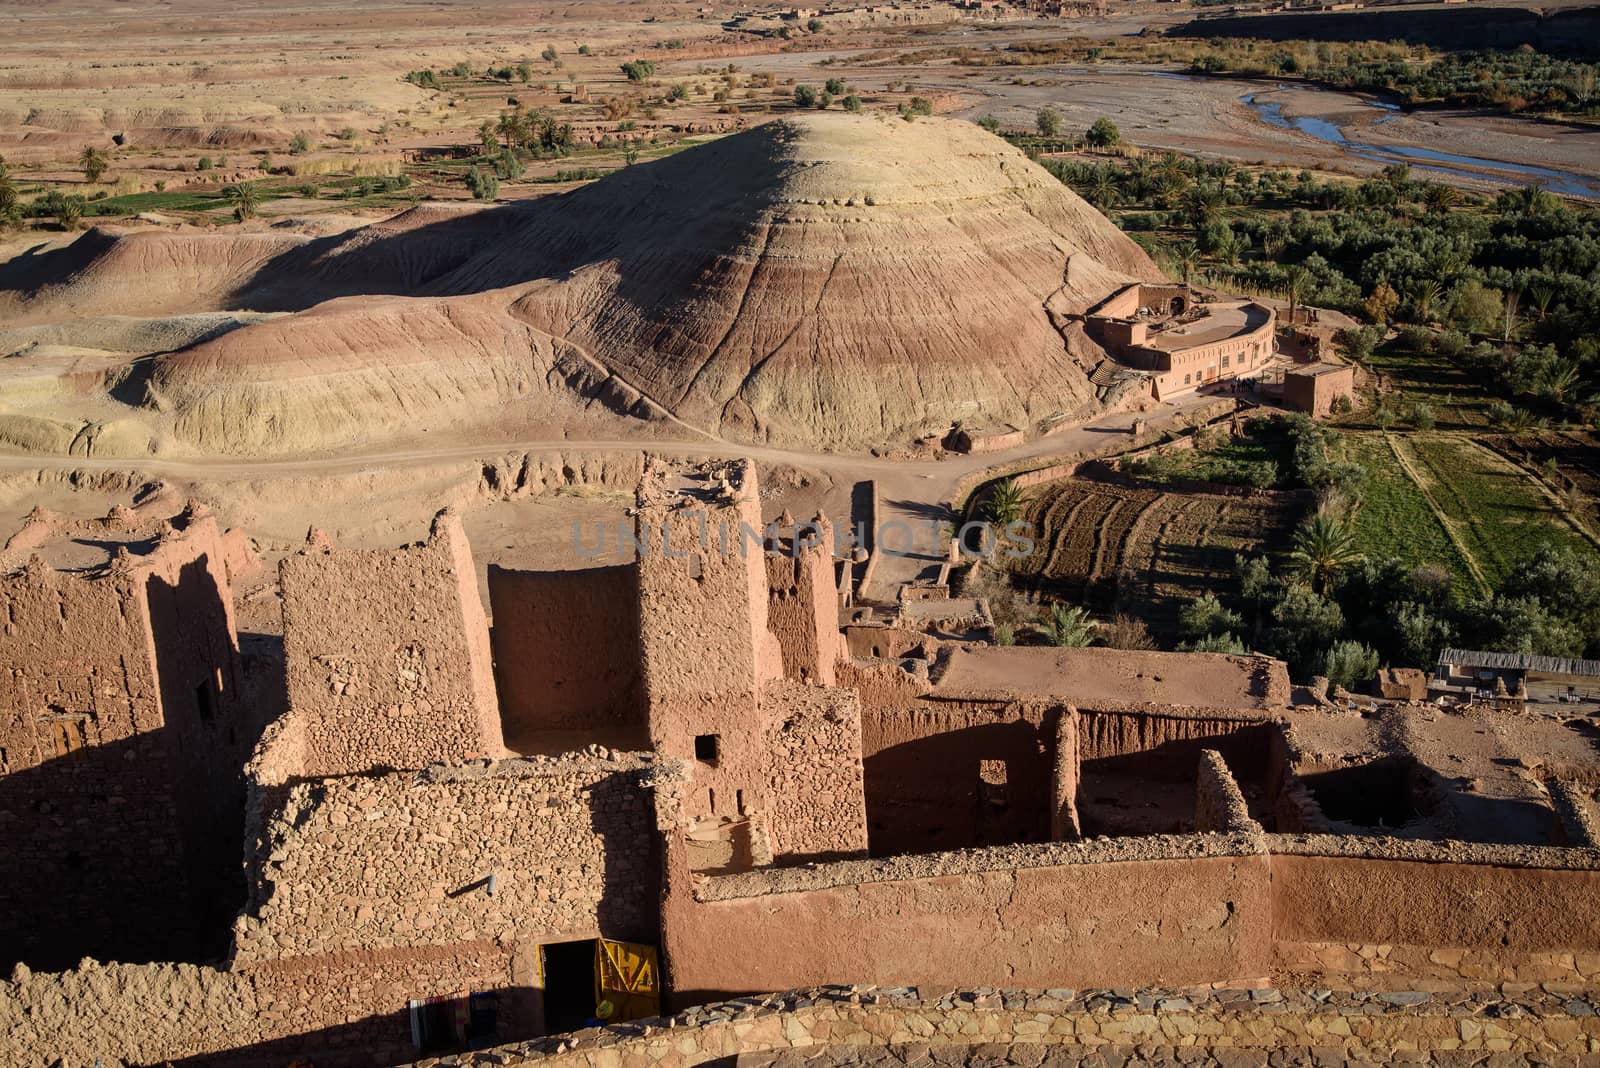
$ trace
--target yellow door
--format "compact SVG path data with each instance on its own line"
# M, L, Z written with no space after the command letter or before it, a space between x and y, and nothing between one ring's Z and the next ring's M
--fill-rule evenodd
M606 1024L657 1016L660 1010L659 977L656 948L651 946L598 939L597 944L596 979L598 1015ZM607 1004L611 1011L605 1014Z

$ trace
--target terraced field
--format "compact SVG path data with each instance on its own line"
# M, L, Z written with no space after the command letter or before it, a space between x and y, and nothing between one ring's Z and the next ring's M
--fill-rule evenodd
M1277 552L1285 546L1304 503L1287 494L1262 493L1249 497L1164 492L1084 479L1064 479L1031 489L1025 500L1026 518L1033 524L1038 541L1034 553L1013 565L1019 581L1046 595L1105 611L1115 609L1142 616L1155 632L1171 634L1181 605L1230 581L1237 553Z

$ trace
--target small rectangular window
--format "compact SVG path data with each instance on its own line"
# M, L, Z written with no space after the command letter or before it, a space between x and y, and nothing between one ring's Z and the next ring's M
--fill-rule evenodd
M715 765L718 759L719 751L719 736L714 734L696 736L694 746L696 760L709 765Z
M212 721L215 710L213 696L209 682L202 682L196 687L195 694L196 704L199 717L202 722Z
M1221 358L1221 366L1226 369L1230 364L1230 356L1225 354Z

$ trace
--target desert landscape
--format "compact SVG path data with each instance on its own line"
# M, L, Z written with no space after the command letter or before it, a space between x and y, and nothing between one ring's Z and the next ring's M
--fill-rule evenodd
M0 1066L238 1068L766 1065L1588 1064L1600 1048L1600 279L1600 9L1581 1L969 0L808 9L575 0L571 4L37 0L0 14Z

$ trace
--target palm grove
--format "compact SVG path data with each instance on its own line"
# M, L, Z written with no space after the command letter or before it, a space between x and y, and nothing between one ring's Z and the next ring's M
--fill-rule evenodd
M1168 155L1104 160L1039 159L1051 172L1113 218L1182 279L1344 310L1367 323L1339 339L1346 353L1361 362L1380 348L1468 375L1492 399L1484 413L1499 431L1512 434L1552 424L1592 429L1600 419L1600 213L1533 188L1509 190L1494 197L1465 194L1397 165L1361 182ZM1203 478L1304 493L1309 506L1290 544L1237 559L1234 581L1183 609L1175 637L1181 649L1263 652L1283 658L1300 681L1319 674L1352 688L1382 665L1430 667L1447 644L1567 656L1600 656L1600 568L1586 546L1553 537L1520 560L1495 586L1466 583L1440 562L1367 551L1353 522L1374 482L1341 431L1295 416L1276 423L1276 460L1216 460ZM1374 396L1358 418L1386 431L1403 417L1414 431L1432 431L1437 414L1428 404L1391 393ZM1081 609L1065 619L1054 608L1038 629L1047 641L1114 643L1114 628L1081 627ZM1128 471L1156 482L1172 476L1158 456ZM1010 515L1009 490L999 491L1000 512ZM1054 137L1048 117L1041 117L1039 137ZM1011 135L1025 148L1036 138Z

